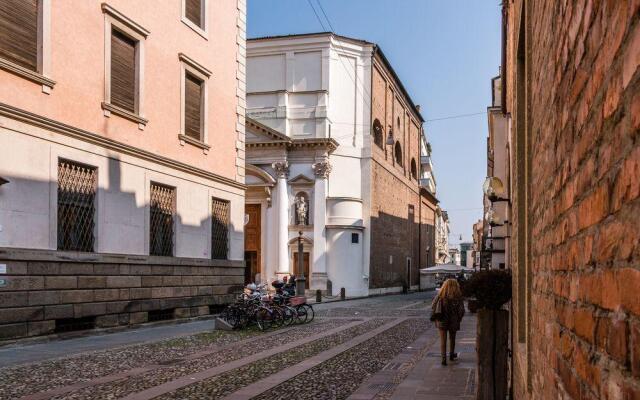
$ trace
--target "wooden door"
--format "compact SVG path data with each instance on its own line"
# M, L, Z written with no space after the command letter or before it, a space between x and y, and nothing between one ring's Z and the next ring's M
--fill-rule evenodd
M306 279L305 288L309 289L310 285L309 254L308 252L303 252L303 261L304 275ZM296 276L300 276L300 274L298 268L298 253L294 251L294 268L295 274Z
M249 279L248 283L254 281L256 274L261 273L261 266L260 262L261 258L261 204L245 204L245 213L248 217L248 221L245 227L245 259L246 263L245 280Z

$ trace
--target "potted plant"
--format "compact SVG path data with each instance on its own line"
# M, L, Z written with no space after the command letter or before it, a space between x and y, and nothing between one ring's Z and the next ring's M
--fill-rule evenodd
M476 399L481 400L488 400L505 399L507 392L507 365L509 313L502 307L511 300L512 292L512 280L510 272L506 270L484 270L475 274L464 284L463 291L465 296L475 299L473 306L469 303L469 308L472 313L472 307L478 310L476 347L478 359L478 382Z

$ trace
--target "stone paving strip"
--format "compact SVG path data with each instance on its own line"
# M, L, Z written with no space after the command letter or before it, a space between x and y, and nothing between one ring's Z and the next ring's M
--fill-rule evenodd
M347 398L367 377L383 368L387 363L424 332L431 323L426 319L420 318L418 319L410 319L370 339L365 342L342 353L253 398L257 400L289 399L304 400L339 400Z
M269 375L263 379L239 390L223 398L225 400L248 400L287 381L304 372L368 340L404 322L407 319L401 318L387 323L379 327L368 332L313 356L302 361L294 365L289 364L286 368L277 373ZM211 391L207 391L206 395L212 395ZM175 399L182 398L174 396L169 398Z
M364 309L342 308L333 308L335 309L324 310L316 312L317 317L337 318L340 317L351 317L355 318L366 317L388 317L427 318L429 315L429 311L422 309Z
M97 394L95 388L82 397L65 397L65 399L90 399L107 397L120 398L125 392L130 395L123 397L127 400L146 400L160 396L201 381L256 362L292 349L368 322L369 319L353 321L345 324L344 320L336 327L327 330L325 326L339 321L329 321L325 324L315 325L317 331L319 327L323 328L319 333L311 331L309 326L304 326L292 331L288 334L275 336L279 341L273 340L260 341L255 348L242 347L199 360L198 363L191 363L176 365L167 370L159 370L153 375L145 374L134 381L128 380L123 382L117 387L110 387Z
M72 385L113 374L119 373L172 359L179 358L208 347L228 344L253 336L257 336L255 332L230 333L217 331L203 333L157 342L130 345L106 350L92 351L61 358L0 369L0 399L8 398L15 399L28 394L49 390L56 387Z
M433 326L429 326L427 330L376 373L372 375L363 382L358 389L349 396L346 400L386 400L391 397L396 387L407 377L414 367L428 352L433 351L433 347L436 343L438 339L438 335Z
M249 398L254 394L258 394L267 388L263 388L256 392L253 386L264 387L264 381L272 382L277 381L273 386L291 377L292 372L298 370L294 375L301 372L300 368L312 368L308 364L318 357L327 357L329 353L344 351L344 346L348 348L360 342L393 326L401 321L395 320L374 319L368 322L301 346L297 346L276 355L228 372L185 387L179 390L157 398L157 400L192 399L218 399L233 393L239 389L244 392L242 388L248 386L250 396L241 396L241 398Z
M308 325L298 326L292 329L287 328L273 331L260 335L249 341L240 341L217 351L212 350L202 354L195 354L191 357L178 358L166 360L157 368L117 380L107 382L84 388L80 390L57 395L50 398L55 400L68 399L79 399L92 400L98 398L120 398L158 386L185 376L222 365L265 350L283 345L290 338L304 338L314 335L322 335L331 330L347 329L342 325L357 324L363 323L362 319L352 320L328 320L324 322L314 322Z

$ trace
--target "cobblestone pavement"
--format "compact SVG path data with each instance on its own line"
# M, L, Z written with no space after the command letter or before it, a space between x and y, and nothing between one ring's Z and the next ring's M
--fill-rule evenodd
M464 390L449 394L467 395L473 391L474 375L472 332L463 337L460 362L446 370L439 366L439 358L432 355L436 346L437 333L428 319L432 293L413 293L314 305L317 319L310 324L275 330L265 333L253 331L231 332L204 332L147 343L139 343L70 355L66 357L10 367L0 368L0 399L46 400L79 399L226 399L353 399L428 398L425 394L440 395L459 387L464 379ZM127 339L120 334L119 343Z

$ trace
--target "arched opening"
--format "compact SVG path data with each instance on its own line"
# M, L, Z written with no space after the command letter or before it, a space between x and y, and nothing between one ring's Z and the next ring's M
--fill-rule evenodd
M401 122L399 116L397 118L397 126L399 130L401 126Z
M394 149L395 159L396 163L401 166L403 165L402 156L402 149L400 144L398 140L395 145L395 151Z
M411 160L411 176L412 178L417 180L417 165L414 157Z
M382 149L383 147L383 136L384 138L383 128L379 120L375 119L373 123L373 130L374 142L378 147Z
M309 213L310 209L309 196L306 192L300 192L296 193L294 207L292 207L293 217L295 225L309 225Z

